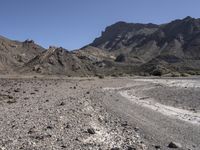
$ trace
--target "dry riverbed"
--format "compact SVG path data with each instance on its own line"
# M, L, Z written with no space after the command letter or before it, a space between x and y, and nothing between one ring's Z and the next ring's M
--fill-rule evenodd
M174 142L180 149L200 150L200 81L198 78L192 79L163 79L141 78L107 78L103 79L91 78L62 78L56 77L46 78L48 77L32 78L27 77L21 78L17 77L8 79L4 76L0 80L0 150L15 150L19 149L30 150L39 150L76 149L107 150L111 149L115 150L126 149L124 150L170 149L170 142Z

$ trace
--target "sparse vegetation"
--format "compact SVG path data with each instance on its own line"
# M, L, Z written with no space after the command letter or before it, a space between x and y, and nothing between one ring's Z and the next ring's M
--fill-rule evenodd
M119 75L117 74L113 74L110 76L115 77L119 77Z
M190 75L196 75L196 72L194 71L188 71L187 73Z
M198 71L197 70L196 75L200 75L200 71Z
M171 75L172 73L171 77L180 77L182 75L178 72L172 72Z
M99 79L104 79L104 75L97 75Z
M118 62L125 62L126 61L126 57L125 54L122 54L118 55L115 61Z
M188 77L190 75L186 73L181 73L181 76L184 77Z
M153 70L152 75L157 76L162 76L163 74L162 70L158 69L154 69L156 70Z

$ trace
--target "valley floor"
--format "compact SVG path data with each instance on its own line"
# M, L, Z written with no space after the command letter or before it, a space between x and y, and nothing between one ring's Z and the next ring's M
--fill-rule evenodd
M200 78L150 78L132 77L99 79L95 78L82 78L46 77L42 76L35 78L31 77L9 76L1 76L0 83L0 150L15 150L19 149L32 150L82 149L88 150L111 149L115 150L119 149L138 150L170 149L168 146L170 142L178 143L179 149L190 150L200 150Z

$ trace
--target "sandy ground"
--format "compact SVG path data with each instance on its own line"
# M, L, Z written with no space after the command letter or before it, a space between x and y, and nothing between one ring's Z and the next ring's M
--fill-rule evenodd
M23 149L27 150L72 149L90 149L95 150L120 149L131 150L162 149L167 150L169 142L176 142L182 144L180 149L189 150L200 150L200 82L199 78L169 79L165 78L161 79L143 78L107 78L103 79L91 78L84 78L46 77L42 76L35 78L30 77L8 76L10 77L2 76L0 82L0 149L5 150L12 150Z

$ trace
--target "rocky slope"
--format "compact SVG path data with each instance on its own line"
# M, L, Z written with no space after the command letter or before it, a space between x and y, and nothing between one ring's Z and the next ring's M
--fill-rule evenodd
M23 42L13 41L1 36L0 37L0 73L10 73L15 72L17 67L22 66L30 60L39 54L44 51L44 48L34 43L35 42L31 40L27 40Z
M91 74L94 69L92 69L92 65L89 64L85 62L84 63L77 57L75 53L67 51L67 50L62 48L50 47L49 49L38 55L34 58L32 59L22 67L20 69L21 72L27 72L25 73L32 72L30 73L49 74L56 74L72 76L86 76L90 74Z
M200 71L200 60L199 62L200 55L200 19L196 19L189 17L187 17L181 20L176 20L171 22L167 24L160 25L148 24L135 24L131 23L119 22L113 25L106 28L105 32L102 33L102 36L94 40L94 41L91 45L109 51L113 52L120 56L122 52L127 61L128 59L131 63L139 63L142 65L137 70L150 72L157 68L164 68L176 71L180 71L184 72L190 70ZM136 61L130 61L130 60L135 60Z
M23 42L13 41L0 36L0 72L5 74L8 73L51 74L59 74L71 76L88 76L100 74L107 75L137 74L144 75L152 75L175 74L175 76L186 73L195 74L200 74L200 19L195 19L187 16L186 18L173 21L169 23L160 25L150 24L138 24L133 23L119 22L106 28L100 37L94 40L94 42L78 50L72 51L65 50L67 49L51 47L47 50L37 45L31 40L27 40Z

